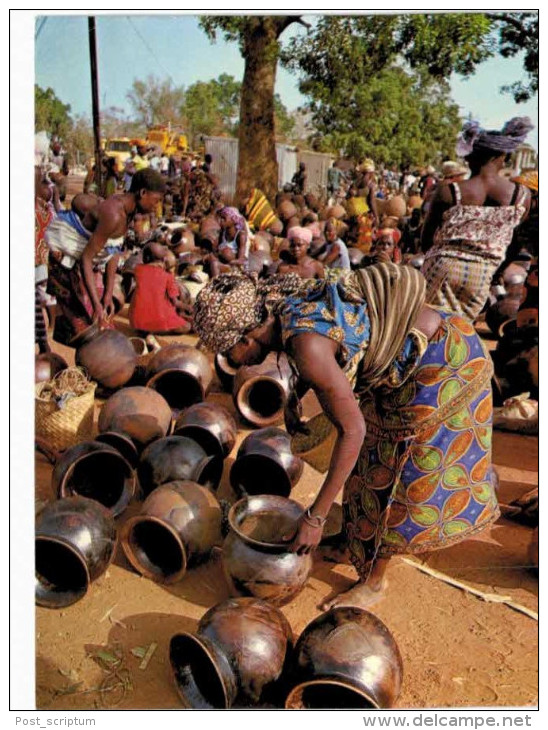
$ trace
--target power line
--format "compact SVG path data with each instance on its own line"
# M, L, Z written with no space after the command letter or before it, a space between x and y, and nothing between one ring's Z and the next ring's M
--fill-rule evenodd
M165 72L172 83L176 86L175 82L171 75L159 60L151 48L146 40L136 26L133 21L131 17L127 16L127 18L134 30L141 40L149 52L155 60L159 66Z

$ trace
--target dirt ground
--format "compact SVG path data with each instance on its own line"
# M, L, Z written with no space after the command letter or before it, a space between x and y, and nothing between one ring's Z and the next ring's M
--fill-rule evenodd
M36 707L49 710L120 709L176 709L182 706L174 687L168 656L169 639L177 632L194 630L204 611L229 596L217 552L206 564L189 571L180 583L164 587L137 575L118 548L114 562L80 602L61 610L36 608ZM502 603L488 602L423 573L399 557L390 562L385 598L371 609L388 626L400 648L404 667L403 688L395 708L498 707L529 707L538 704L538 622ZM533 530L501 518L489 531L443 551L411 558L486 593L502 596L538 612L538 578L529 568L527 552ZM493 444L494 460L500 479L499 501L508 503L538 484L538 438L495 431ZM350 585L355 576L352 567L317 561L303 592L282 609L297 637L305 626L319 614L318 603L327 596ZM36 458L36 507L55 499L51 486L52 466L39 453ZM321 483L321 476L306 464L304 474L290 496L305 505L309 503ZM118 675L106 673L90 655L100 649L122 657ZM249 431L240 421L239 439L226 461L219 496L234 500L227 476L239 444ZM223 403L237 416L230 396L222 392L216 378L209 399ZM138 668L141 661L131 649L158 645L145 670ZM73 351L55 344L55 350L72 362ZM119 525L139 507L134 504L118 520ZM121 329L128 328L125 316L117 318ZM194 342L193 336L165 339Z

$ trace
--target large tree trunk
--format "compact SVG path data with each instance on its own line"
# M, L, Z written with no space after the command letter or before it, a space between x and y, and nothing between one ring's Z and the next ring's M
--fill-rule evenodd
M239 153L236 194L236 203L254 187L260 188L273 204L278 185L278 169L275 146L274 111L274 89L278 56L278 47L277 38L282 29L279 18L269 17L257 17L257 21L246 33L244 48L245 68L241 96L239 135Z

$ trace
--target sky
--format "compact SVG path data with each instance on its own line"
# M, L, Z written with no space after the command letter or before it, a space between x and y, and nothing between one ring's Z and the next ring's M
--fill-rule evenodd
M131 109L126 96L135 78L143 80L151 74L159 78L171 78L174 84L187 87L198 80L206 81L226 72L239 80L243 77L244 63L236 43L227 43L219 37L213 44L199 27L197 17L190 15L96 15L100 108L117 106L130 115ZM35 80L42 88L51 87L64 103L70 104L72 113L91 116L91 90L86 16L59 16L38 16L36 27L38 33L35 49ZM500 128L512 116L530 116L534 124L538 125L538 101L537 97L524 104L516 105L510 95L500 93L500 87L523 78L521 57L506 59L496 57L480 65L472 78L464 79L454 75L451 80L452 95L464 118L470 113L486 128ZM278 66L276 89L287 109L293 110L305 102L305 98L298 92L298 78ZM296 34L305 35L305 28L294 24L282 37L287 39ZM538 132L536 128L526 140L538 150Z

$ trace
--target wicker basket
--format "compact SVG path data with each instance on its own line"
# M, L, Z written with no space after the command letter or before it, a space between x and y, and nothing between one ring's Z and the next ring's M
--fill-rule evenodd
M321 413L308 420L306 425L309 430L309 434L296 434L291 441L291 447L293 454L297 455L320 473L324 473L328 471L330 464L332 454L337 438L337 431L325 414Z
M88 390L81 395L67 399L60 409L55 401L42 398L41 393L48 383L36 383L35 390L35 436L45 441L54 451L62 451L92 436L94 417L94 398L97 384L90 381Z

